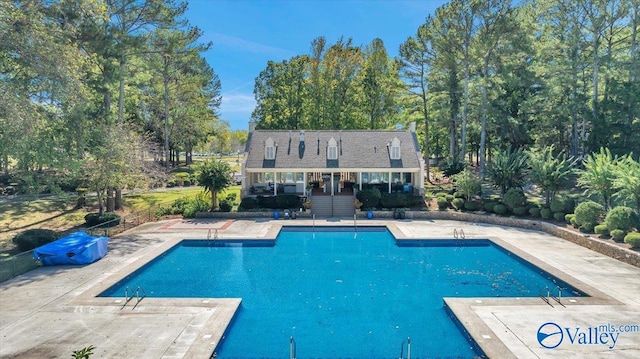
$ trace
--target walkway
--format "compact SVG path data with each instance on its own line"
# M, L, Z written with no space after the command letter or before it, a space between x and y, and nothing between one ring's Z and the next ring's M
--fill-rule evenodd
M184 238L206 238L209 231L218 231L219 238L275 238L281 225L311 225L311 220L173 220L146 224L110 240L110 253L102 260L87 266L43 267L0 284L0 358L67 358L75 351L93 344L95 358L209 358L241 299L170 299L146 298L137 303L135 298L127 304L121 299L94 297L134 269ZM626 264L552 236L540 232L463 222L419 220L386 221L375 220L359 221L359 225L388 225L397 238L451 238L455 229L463 229L467 238L490 238L591 295L587 298L564 299L561 305L552 300L550 305L539 298L447 298L446 302L491 358L599 358L603 357L640 358L640 331L603 334L604 325L631 329L640 327L640 269ZM546 322L556 322L564 331L561 344L555 349L544 349L538 341L538 330ZM353 220L315 220L315 225L353 225ZM543 338L543 343L550 346L558 335ZM550 335L554 326L545 326L540 331Z

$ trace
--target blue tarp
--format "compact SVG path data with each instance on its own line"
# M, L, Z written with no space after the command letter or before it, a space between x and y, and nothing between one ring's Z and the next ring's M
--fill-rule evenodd
M83 232L79 231L37 248L32 252L35 259L40 261L44 265L69 264L87 264L92 263L100 259L106 255L108 250L108 237L95 237Z

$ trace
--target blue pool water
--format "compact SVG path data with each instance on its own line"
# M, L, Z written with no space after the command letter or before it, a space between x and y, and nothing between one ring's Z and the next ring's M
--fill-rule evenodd
M583 296L579 292L487 240L458 240L396 241L385 227L359 228L356 235L351 228L316 228L314 233L303 227L283 227L275 244L271 241L184 241L106 291L101 296L121 297L126 287L142 287L149 297L173 297L242 298L242 304L223 340L216 350L217 358L284 358L289 356L289 337L295 337L298 358L399 358L402 342L411 336L412 358L456 357L468 358L482 355L444 308L442 297L535 297L545 288L567 287L562 296Z

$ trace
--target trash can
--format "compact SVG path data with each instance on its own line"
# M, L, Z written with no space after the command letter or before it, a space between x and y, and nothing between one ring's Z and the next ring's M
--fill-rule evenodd
M373 217L373 211L368 211L367 213L367 217L368 219L372 219Z
M274 219L279 219L279 211L275 210L277 211L274 211Z

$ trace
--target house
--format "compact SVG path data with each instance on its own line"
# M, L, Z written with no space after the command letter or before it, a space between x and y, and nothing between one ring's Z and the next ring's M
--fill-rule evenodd
M353 214L353 197L357 191L375 186L382 192L402 192L424 195L424 162L415 131L415 123L411 123L409 130L329 130L317 131L255 130L255 122L250 122L248 138L241 167L242 185L242 197L293 194L307 198L313 197L313 213L332 216ZM321 202L332 209L328 210L320 208ZM343 207L350 207L346 211Z

